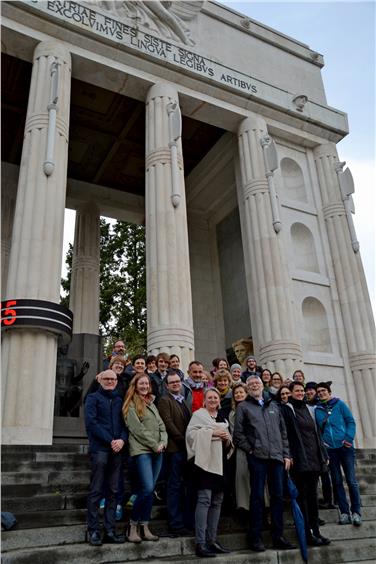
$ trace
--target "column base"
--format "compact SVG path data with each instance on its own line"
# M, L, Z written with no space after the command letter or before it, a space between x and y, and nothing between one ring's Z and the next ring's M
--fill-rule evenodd
M300 344L286 340L275 340L260 346L257 358L259 365L268 367L271 371L276 370L280 372L283 378L290 377L295 370L303 367L302 352Z
M3 427L2 432L2 443L5 445L52 445L52 428L46 429L31 427L13 426L15 427Z

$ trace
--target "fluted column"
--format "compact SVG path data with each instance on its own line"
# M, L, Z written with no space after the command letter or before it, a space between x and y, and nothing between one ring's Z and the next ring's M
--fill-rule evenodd
M74 334L86 333L99 335L99 288L100 266L100 217L98 207L93 203L86 203L76 212L75 233L73 250L72 269L70 292L70 302L69 307L74 313L73 330Z
M35 48L20 170L8 273L7 298L36 299L59 303L67 168L71 70L71 56L65 45L56 41L45 41ZM52 436L57 344L57 335L42 329L25 329L8 330L3 337L3 443L8 444L52 444ZM51 98L57 101L56 115L51 116Z
M364 436L364 446L376 447L376 412L375 408L376 380L375 328L367 286L360 255L353 250L345 208L342 199L336 169L339 164L336 146L331 143L318 146L314 152L317 171L323 204L323 210L331 253L339 300L342 313L351 369L358 401L362 428Z
M15 208L16 203L17 185L18 176L16 166L11 171L7 170L2 178L1 195L1 283L2 287L1 291L2 297L6 291L6 285L8 274L10 252Z
M146 253L148 350L154 354L161 351L178 354L184 368L193 358L194 346L190 271L185 190L181 144L178 139L176 154L171 150L169 123L169 104L178 103L177 91L172 85L165 83L157 83L149 91L146 103ZM179 194L178 202L171 197ZM177 158L174 172L173 158Z
M239 150L242 190L242 201L238 204L245 207L241 216L243 224L242 232L246 239L243 243L245 258L253 337L256 346L257 358L259 364L281 372L286 377L291 375L292 371L302 365L302 352L297 333L293 304L290 278L287 266L287 258L281 237L274 231L271 204L261 144L261 140L267 132L266 122L259 116L253 114L241 122L238 133L239 139Z

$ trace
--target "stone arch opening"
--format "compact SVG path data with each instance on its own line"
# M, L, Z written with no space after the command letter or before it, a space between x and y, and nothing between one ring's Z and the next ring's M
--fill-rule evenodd
M291 200L295 200L303 202L307 202L307 197L304 180L303 172L297 162L290 158L285 157L281 161L280 165L283 181L284 192L286 197Z
M294 261L296 269L302 270L310 272L319 273L319 266L315 244L312 232L306 225L298 222L291 225L290 232L293 251Z
M332 353L332 348L330 335L326 311L324 305L316 298L312 297L308 297L303 300L302 307L302 312L304 324L304 348L309 351L313 352L328 353Z

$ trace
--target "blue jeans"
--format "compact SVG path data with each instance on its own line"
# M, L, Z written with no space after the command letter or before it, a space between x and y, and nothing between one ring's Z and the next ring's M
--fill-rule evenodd
M344 472L346 481L348 486L351 504L351 512L361 514L361 503L359 487L355 473L355 451L353 447L346 447L344 446L338 449L328 449L328 453L330 462L329 467L331 473L334 495L339 507L340 513L350 514L350 509L344 488L341 467Z
M137 493L137 497L132 509L131 516L131 521L136 522L146 523L150 520L153 501L153 496L155 487L162 465L163 455L155 453L145 453L133 457L136 468L138 481L139 485Z
M183 476L187 460L186 452L176 452L174 453L167 453L165 456L167 475L167 506L168 524L171 529L179 529L184 527L183 512L184 484Z
M116 496L118 491L119 477L121 466L121 453L115 453L111 451L105 452L94 452L90 453L91 470L91 477L89 494L87 500L87 524L89 532L98 531L100 530L98 510L100 501L103 496L103 492L106 491L106 503L104 513L104 527L107 532L113 531L115 527Z
M270 498L270 504L272 531L272 536L273 540L279 539L283 533L283 488L284 470L283 463L275 460L266 460L257 458L252 454L248 454L247 457L250 476L250 485L251 489L250 500L250 516L249 537L251 542L255 543L261 540L261 536L265 506L264 503L264 494L266 481L267 479Z

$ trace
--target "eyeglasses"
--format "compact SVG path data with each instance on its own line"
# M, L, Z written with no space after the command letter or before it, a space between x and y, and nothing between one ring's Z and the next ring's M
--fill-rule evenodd
M181 384L181 380L176 380L174 381L169 381L168 384Z
M104 377L103 376L102 381L115 382L117 382L117 379L115 378L110 378Z

